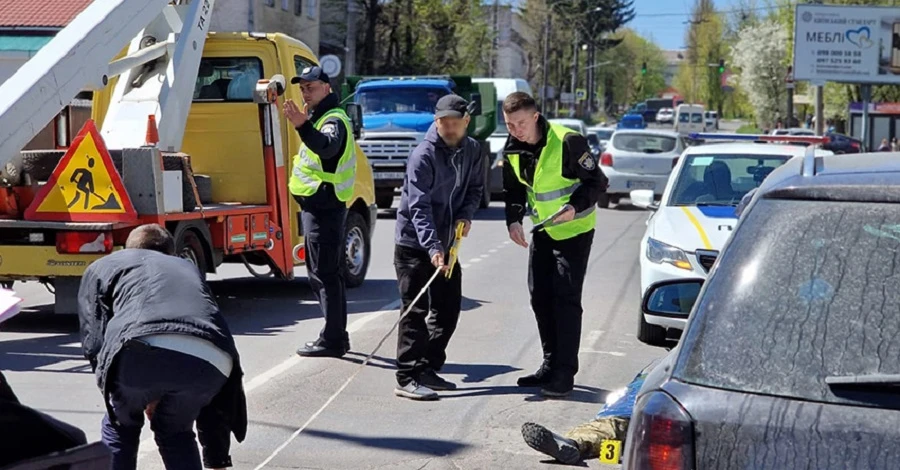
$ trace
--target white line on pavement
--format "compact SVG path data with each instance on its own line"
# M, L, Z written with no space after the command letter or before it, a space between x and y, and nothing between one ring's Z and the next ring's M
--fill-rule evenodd
M480 258L474 258L469 261L471 263L476 263L482 261L482 259Z
M591 330L587 335L584 341L584 345L592 347L600 338L604 332L603 330Z
M253 390L265 384L276 377L291 369L305 358L297 355L293 355L281 363L256 376L252 379L244 384L245 392L247 395ZM376 311L369 314L365 315L348 325L347 329L348 333L355 333L368 323L378 318L384 314L397 311L401 304L400 300L398 299L383 306ZM139 459L146 457L146 454L158 449L152 436L140 442Z
M627 354L621 352L611 351L603 351L583 348L578 353L589 353L609 355L619 357L623 357Z

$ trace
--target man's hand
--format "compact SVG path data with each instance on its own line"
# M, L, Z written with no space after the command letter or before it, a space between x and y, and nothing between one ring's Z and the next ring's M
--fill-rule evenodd
M557 223L564 223L573 220L576 214L573 206L566 204L564 207L565 211L560 214L553 219L552 223L556 224Z
M471 221L467 220L458 220L455 225L461 222L462 223L464 224L463 231L463 237L467 237L470 229L471 227Z
M285 115L295 128L299 128L309 120L308 106L305 102L302 111L297 104L289 99L285 101L284 110Z
M518 245L526 248L528 247L528 243L526 239L524 230L521 224L517 222L510 225L508 231L509 229L509 235L511 240Z
M434 266L442 271L446 271L449 267L445 265L443 253L438 252L432 256L431 261Z

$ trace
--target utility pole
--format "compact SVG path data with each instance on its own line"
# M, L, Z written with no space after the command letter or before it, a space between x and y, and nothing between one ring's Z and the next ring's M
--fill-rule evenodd
M543 54L542 63L542 78L541 101L541 108L542 112L546 113L550 110L547 104L548 94L549 60L550 34L552 13L548 11L545 25Z
M356 4L356 0L347 0L347 20L345 44L344 76L355 75L357 33Z
M491 51L491 57L489 63L489 77L495 77L497 68L500 30L499 25L499 0L494 0L492 11L493 22L492 20L493 28Z
M572 101L570 107L570 114L574 116L577 101L575 97L577 85L578 69L579 34L576 28L575 34L575 38L573 42L573 58L571 76L571 87Z
M786 77L787 99L787 105L786 109L788 122L786 126L788 128L793 127L793 117L794 111L793 107L794 95L794 91L793 70L792 66L788 66L788 72Z
M593 115L594 111L595 83L595 74L593 65L595 60L595 46L593 40L588 46L588 50L586 63L590 66L587 70L587 113L589 117Z
M816 135L820 136L824 135L825 124L824 121L824 86L818 85L815 89L815 101Z

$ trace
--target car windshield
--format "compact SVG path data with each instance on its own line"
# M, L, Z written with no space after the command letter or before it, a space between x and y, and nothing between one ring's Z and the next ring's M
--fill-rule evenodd
M770 155L739 155L695 154L682 157L684 161L673 188L669 204L673 206L691 206L700 204L723 205L737 205L745 194L754 188L758 187L769 173L789 160L790 156Z
M694 123L702 123L704 119L702 114L697 113L695 114L691 114L691 122Z
M437 101L443 96L447 94L446 90L440 88L410 87L387 87L383 88L362 89L356 93L356 100L361 106L364 115L399 113L420 113L433 114Z
M616 133L612 138L612 147L618 150L639 153L665 153L672 152L676 146L676 140L674 137L661 135L629 133Z
M900 275L897 268L900 261L900 204L760 199L747 214L718 261L719 268L709 280L692 313L691 322L682 339L682 352L674 375L680 380L704 386L818 402L900 407L896 388L884 387L878 395L874 387L851 389L833 385L835 380L900 374Z
M690 115L687 113L680 113L678 117L679 122L686 123L690 121Z
M604 140L608 141L612 136L614 131L610 130L602 129L600 130L593 131L597 136L600 140Z

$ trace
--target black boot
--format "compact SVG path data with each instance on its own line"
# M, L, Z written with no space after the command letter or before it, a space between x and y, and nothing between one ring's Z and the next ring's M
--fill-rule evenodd
M555 459L560 462L571 465L575 464L582 460L578 446L575 441L556 434L544 427L534 423L525 423L522 428L522 434L525 441L528 446Z
M517 385L520 387L540 387L550 382L551 375L549 367L545 362L535 373L521 377L517 381Z

